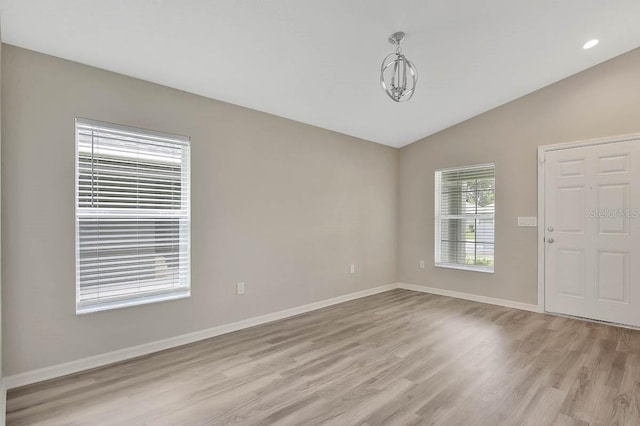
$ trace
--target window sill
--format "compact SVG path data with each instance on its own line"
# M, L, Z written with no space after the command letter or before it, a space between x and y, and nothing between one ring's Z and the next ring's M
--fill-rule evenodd
M469 265L455 264L435 263L435 267L450 269L454 269L468 271L476 272L489 273L494 274L494 267Z
M123 308L161 302L181 299L190 297L190 290L184 290L182 291L152 295L133 299L123 300L119 300L98 304L90 304L82 306L76 305L76 315L83 315L103 311Z

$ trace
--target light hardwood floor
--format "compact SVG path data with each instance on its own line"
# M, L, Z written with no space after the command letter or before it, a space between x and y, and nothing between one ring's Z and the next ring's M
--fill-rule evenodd
M599 424L640 425L640 335L638 331L402 290L391 291L103 368L9 391L7 404L9 425L37 424L198 425L202 424L397 425L437 424L442 425L574 425Z

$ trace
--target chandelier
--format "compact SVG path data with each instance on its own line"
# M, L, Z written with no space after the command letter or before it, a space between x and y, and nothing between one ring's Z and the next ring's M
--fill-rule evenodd
M402 53L402 49L400 45L405 38L405 32L395 32L389 38L389 43L396 45L396 52L388 55L382 62L380 80L382 86L388 96L395 102L405 102L412 98L417 81L417 71L413 63L406 58Z

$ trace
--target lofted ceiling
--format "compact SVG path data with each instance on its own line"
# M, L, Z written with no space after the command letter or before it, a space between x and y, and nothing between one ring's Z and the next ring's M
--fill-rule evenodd
M0 0L2 38L4 42L340 132L398 148L632 49L640 46L640 1L636 0L393 0L172 0ZM379 84L379 68L383 57L394 50L386 38L398 29L408 33L403 52L418 66L419 80L415 96L407 103L396 104L385 95ZM596 47L584 51L583 44L594 37L601 41Z

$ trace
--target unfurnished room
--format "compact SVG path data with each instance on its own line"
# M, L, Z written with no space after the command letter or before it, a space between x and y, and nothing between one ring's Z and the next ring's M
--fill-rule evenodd
M640 426L640 0L559 0L397 0L0 0L0 177L1 200L0 425L245 425Z

